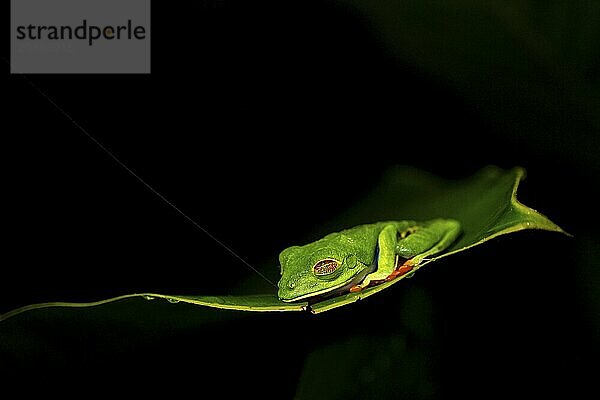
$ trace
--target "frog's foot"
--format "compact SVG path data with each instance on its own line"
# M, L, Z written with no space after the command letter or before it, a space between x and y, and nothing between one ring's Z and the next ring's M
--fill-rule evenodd
M385 280L387 282L392 280L400 276L404 275L408 273L413 269L414 265L410 260L411 259L407 260L401 265L392 272Z
M361 291L371 284L376 285L386 282L388 282L398 277L409 273L420 261L413 259L404 260L404 262L393 271L387 278L379 280L373 280L366 278L359 284L353 286L348 290L352 293L360 292ZM397 257L396 261L397 265L402 259Z
M352 286L349 291L352 293L360 292L361 291L366 288L368 285L374 281L371 281L369 277L365 277L365 279L359 284Z
M362 291L364 287L360 284L352 286L349 290L351 294L352 293L356 293Z

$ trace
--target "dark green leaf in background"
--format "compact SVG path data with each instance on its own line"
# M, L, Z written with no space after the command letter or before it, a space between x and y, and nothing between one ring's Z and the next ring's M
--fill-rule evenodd
M394 1L341 0L337 3L347 6L363 18L375 36L396 59L414 66L448 84L503 130L502 136L495 138L519 146L522 153L548 151L568 158L569 162L578 165L582 164L599 172L595 151L600 147L598 132L600 128L600 81L598 72L600 57L600 8L597 2L560 0L540 1L484 1L480 2L420 0Z

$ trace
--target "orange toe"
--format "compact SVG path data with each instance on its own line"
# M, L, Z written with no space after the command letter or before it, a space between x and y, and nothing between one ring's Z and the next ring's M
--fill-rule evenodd
M389 281L390 281L394 279L399 276L404 275L409 272L413 269L413 265L404 264L399 267L399 268L395 270L384 280Z
M359 292L363 289L362 288L360 285L356 285L350 288L350 292L353 293Z

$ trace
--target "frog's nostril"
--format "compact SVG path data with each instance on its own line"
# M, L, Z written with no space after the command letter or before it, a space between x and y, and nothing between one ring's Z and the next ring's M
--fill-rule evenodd
M296 285L295 286L295 282L291 281L293 282L289 282L288 285L288 286L290 289L294 289Z

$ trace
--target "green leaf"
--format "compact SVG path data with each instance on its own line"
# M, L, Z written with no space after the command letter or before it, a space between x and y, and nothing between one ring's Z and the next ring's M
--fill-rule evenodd
M142 298L147 300L164 299L171 303L185 303L222 309L249 311L304 311L307 307L307 303L286 303L279 301L276 295L221 296L198 296L168 295L153 293L133 293L93 302L78 303L72 302L51 302L28 305L9 312L0 316L0 321L4 320L13 316L27 311L55 307L70 307L75 308L101 306L108 303L136 298Z
M461 181L441 179L425 172L407 167L396 167L389 170L375 190L368 194L365 199L338 217L336 222L329 223L321 234L361 224L382 220L405 219L424 220L441 217L458 219L462 224L463 234L447 251L420 264L415 271L437 260L483 243L497 236L527 229L538 229L565 233L562 229L540 213L520 203L516 198L517 187L526 173L522 168L505 170L495 167L488 167L469 178ZM307 303L286 303L279 301L275 293L271 294L240 296L202 296L170 295L151 293L129 294L95 302L85 303L53 302L29 305L0 316L0 321L24 312L52 307L84 307L99 306L116 301L125 302L134 298L163 299L173 303L179 302L221 309L248 311L303 311L309 309L314 313L320 313L363 299L400 282L407 276L402 276L394 280L356 293L351 293L311 305Z
M455 182L442 180L421 171L405 168L397 168L389 172L382 185L372 194L372 199L376 201L386 194L387 200L394 204L402 204L402 212L399 219L411 219L422 220L438 217L454 218L461 222L463 234L447 251L439 255L432 257L415 268L415 272L427 264L483 243L497 236L527 229L538 229L566 233L559 227L542 214L522 204L517 200L516 195L519 184L525 176L524 168L516 168L506 171L492 166L484 169L471 178L461 182ZM394 280L356 293L352 293L312 305L312 312L319 313L363 299L389 287L412 275L404 275ZM393 219L390 210L384 209L381 220ZM376 207L376 204L365 203L360 207Z

